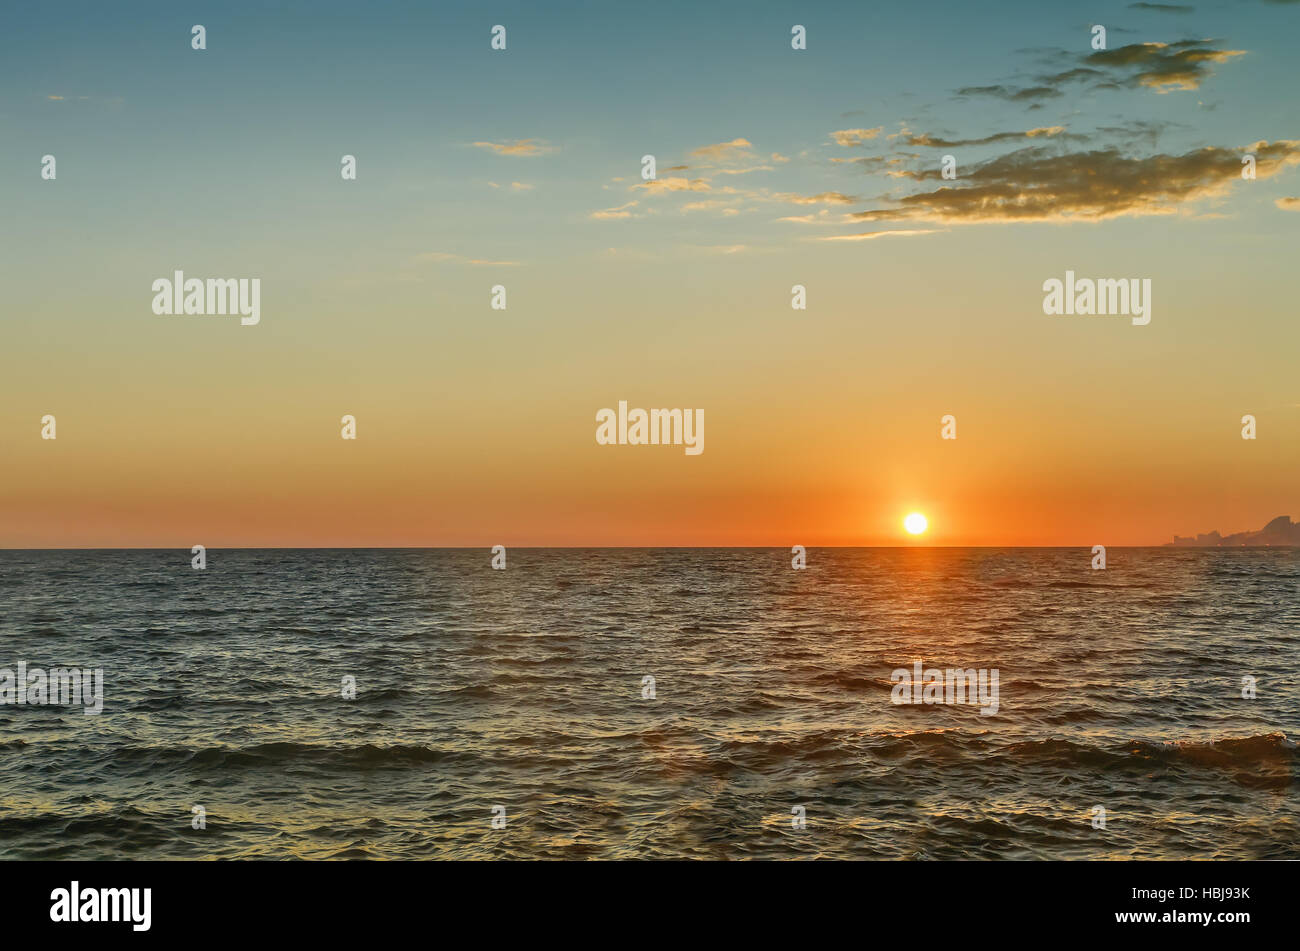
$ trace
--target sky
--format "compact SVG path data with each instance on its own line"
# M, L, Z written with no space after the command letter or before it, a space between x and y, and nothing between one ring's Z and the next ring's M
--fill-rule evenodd
M776 545L1148 545L1199 532L1255 530L1280 513L1300 517L1300 335L1293 284L1300 219L1300 105L1296 99L1300 3L1241 0L1229 3L498 3L183 3L7 5L0 14L0 547ZM179 269L189 277L261 279L261 321L154 314L152 282ZM1069 271L1085 277L1152 281L1151 320L1043 314L1044 283ZM704 410L705 450L596 443L596 412L627 405ZM909 539L902 517L925 512L930 531ZM357 439L340 438L343 415L356 416ZM1243 415L1257 417L1257 439L1241 439ZM192 25L206 27L206 50L191 49ZM356 156L356 180L341 178L342 155ZM940 439L943 416L956 417L957 439ZM642 180L642 156L656 156L656 180ZM791 309L793 285L806 287L807 309ZM1256 155L1256 178L1241 178L1243 154ZM41 178L43 155L56 156L56 179ZM57 438L41 439L44 415L56 416ZM490 48L494 25L506 27L506 49ZM791 49L793 25L805 26L806 49ZM508 289L505 310L490 307L495 285Z

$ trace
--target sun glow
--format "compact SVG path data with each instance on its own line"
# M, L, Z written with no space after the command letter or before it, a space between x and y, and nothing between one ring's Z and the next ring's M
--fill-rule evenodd
M913 535L918 535L924 533L928 526L928 522L925 516L918 512L913 512L906 516L903 523L907 532Z

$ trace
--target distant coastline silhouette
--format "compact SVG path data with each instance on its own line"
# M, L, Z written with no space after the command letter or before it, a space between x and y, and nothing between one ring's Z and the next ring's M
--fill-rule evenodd
M1166 545L1183 547L1300 547L1300 523L1293 522L1290 516L1284 515L1275 518L1258 531L1246 531L1223 536L1216 530L1206 534L1199 534L1193 538L1175 535L1173 542Z

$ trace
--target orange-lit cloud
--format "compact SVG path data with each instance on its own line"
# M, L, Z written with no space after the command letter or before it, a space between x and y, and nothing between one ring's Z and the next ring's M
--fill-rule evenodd
M891 236L916 236L940 233L945 229L919 229L907 230L899 229L829 236L816 237L810 240L825 241L859 241Z
M620 206L595 211L590 213L589 217L594 219L601 220L624 219L634 217L634 213L630 210L639 204L637 201L631 201Z
M477 141L472 144L477 147L487 149L500 155L517 156L529 156L538 155L551 150L551 148L538 140L532 138L500 143L485 141Z
M869 129L862 128L837 130L830 134L838 145L848 147L859 145L868 140L873 139L882 131L883 126Z
M697 148L690 153L691 157L699 160L712 162L735 161L751 154L752 144L749 140L742 138L737 138L729 142L713 144Z

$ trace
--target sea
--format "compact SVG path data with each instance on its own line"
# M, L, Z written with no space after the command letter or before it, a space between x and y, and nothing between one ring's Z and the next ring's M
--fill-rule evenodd
M1088 549L810 548L802 570L789 549L509 549L501 570L488 549L209 550L200 570L188 550L0 550L0 683L12 686L0 706L0 859L614 859L797 860L1300 859L1300 549L1110 548L1102 571ZM82 705L15 702L17 667L102 669L102 712L88 715ZM998 703L914 702L916 671L996 671Z

